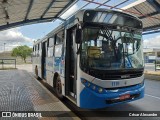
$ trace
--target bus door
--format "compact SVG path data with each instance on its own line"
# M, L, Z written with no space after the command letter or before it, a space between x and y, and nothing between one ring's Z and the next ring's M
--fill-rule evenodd
M42 78L45 79L46 79L46 62L47 48L47 42L48 41L42 43Z
M76 49L75 36L74 31L71 29L67 31L66 50L66 60L65 64L66 68L65 71L66 75L66 79L65 83L66 85L65 87L66 91L66 95L74 99L75 101L76 99L76 89L77 73L77 69L76 67L77 61L76 57L77 59Z

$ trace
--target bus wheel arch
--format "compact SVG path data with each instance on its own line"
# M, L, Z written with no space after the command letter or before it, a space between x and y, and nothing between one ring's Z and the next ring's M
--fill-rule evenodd
M60 77L60 76L57 72L54 74L53 81L53 87L56 93L58 98L61 99L63 98L62 91L62 85Z

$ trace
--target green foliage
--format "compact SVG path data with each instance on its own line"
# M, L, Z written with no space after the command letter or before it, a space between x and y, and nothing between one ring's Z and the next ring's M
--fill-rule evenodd
M27 47L29 46L23 45L25 46L19 46L15 48L12 49L12 51L11 55L16 57L19 56L23 59L26 64L26 60L27 56L31 56L32 50L32 48Z

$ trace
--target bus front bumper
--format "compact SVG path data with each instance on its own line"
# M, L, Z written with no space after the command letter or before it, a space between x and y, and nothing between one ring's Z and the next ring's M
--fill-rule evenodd
M140 99L144 97L144 92L145 84L140 85L139 83L138 85L136 85L131 87L123 88L115 90L106 90L105 93L101 94L94 91L90 89L85 87L81 92L80 95L80 106L81 108L94 109L103 108L114 105L122 103L130 102L135 100ZM125 99L125 95L129 95L129 97L126 97Z

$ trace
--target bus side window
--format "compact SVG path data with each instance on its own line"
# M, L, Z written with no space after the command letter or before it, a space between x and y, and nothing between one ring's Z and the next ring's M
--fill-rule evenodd
M38 58L39 56L39 43L38 45L37 56Z
M56 45L59 44L63 44L64 38L64 30L60 31L56 36L56 43L55 41Z
M63 48L64 34L64 30L60 31L56 36L55 43L55 49L54 53L55 57L61 57L63 53Z
M38 43L36 46L36 57L38 57Z
M37 57L37 45L35 45L34 52L34 56Z
M46 41L45 44L45 48L46 52L45 50L46 54L45 52L46 56L45 57L49 56L48 55L48 41Z
M43 44L39 43L39 56L41 56L41 51L42 53L41 49L42 45Z
M62 44L58 44L60 45L56 45L55 48L55 54L54 52L55 57L61 57L62 55Z
M48 57L53 57L53 48L54 42L54 38L49 38L48 45Z
M33 46L32 55L34 58L34 50L35 46Z

